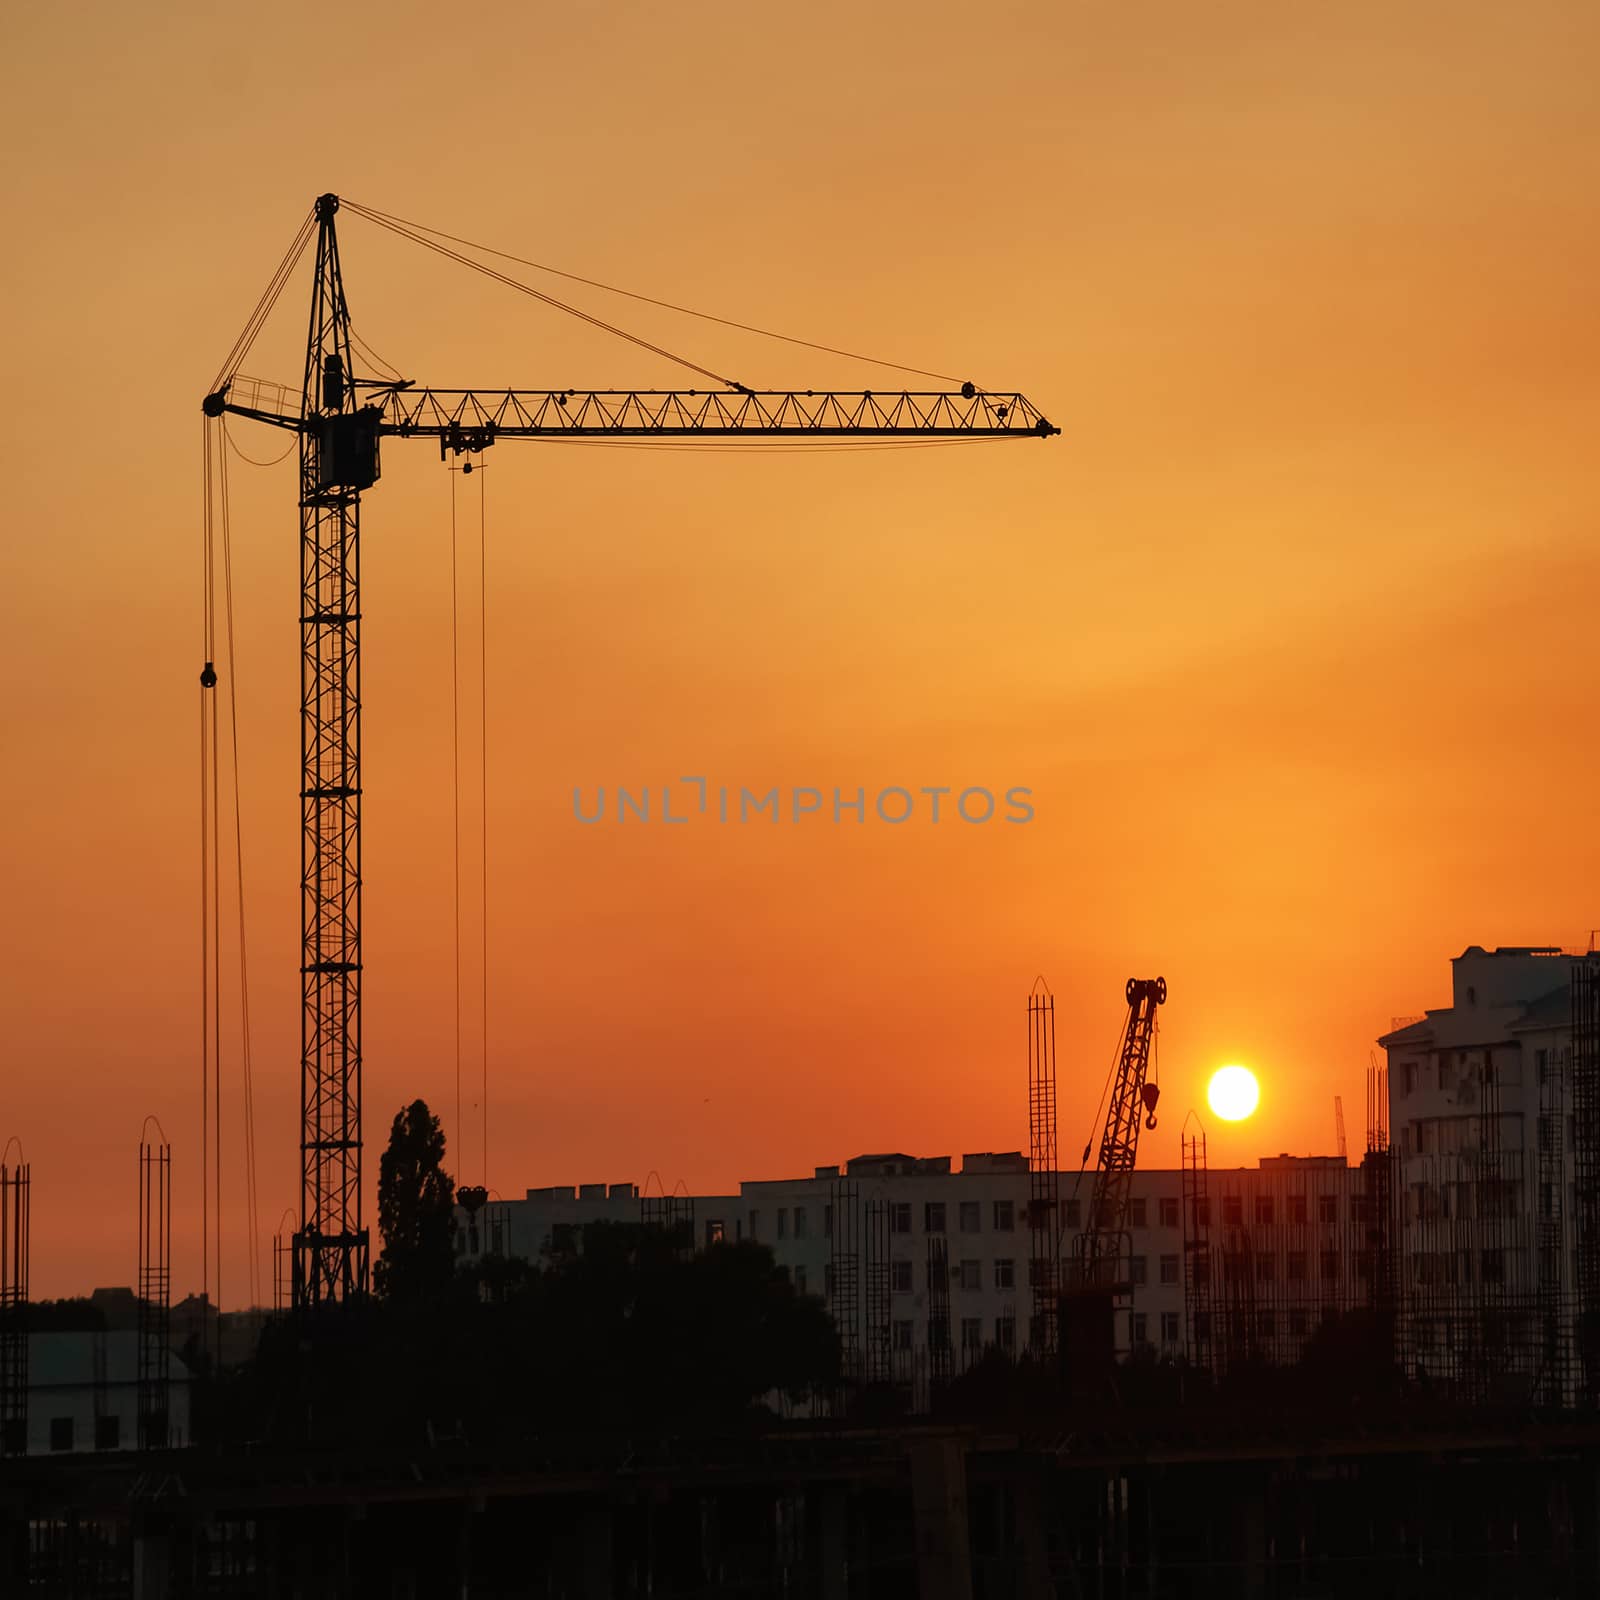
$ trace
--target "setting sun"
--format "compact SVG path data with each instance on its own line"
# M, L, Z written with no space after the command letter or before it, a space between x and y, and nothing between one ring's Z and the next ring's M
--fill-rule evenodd
M1259 1088L1254 1074L1241 1065L1228 1065L1219 1069L1211 1078L1208 1088L1208 1102L1212 1111L1224 1120L1237 1121L1248 1117L1256 1110L1259 1100Z

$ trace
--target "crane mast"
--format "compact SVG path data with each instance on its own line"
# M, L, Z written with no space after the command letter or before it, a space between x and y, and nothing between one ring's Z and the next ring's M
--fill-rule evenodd
M357 376L335 226L339 198L325 193L315 204L315 273L301 391L240 378L234 362L202 404L209 418L231 414L293 431L299 435L301 602L302 993L301 1204L293 1245L293 1301L296 1308L347 1299L367 1291L370 1241L362 1210L360 538L360 497L378 481L380 437L436 438L443 454L481 451L501 439L597 437L678 440L873 438L935 439L1048 437L1060 433L1022 395L982 391L970 382L950 392L757 391L738 384L719 390L446 390ZM264 300L270 310L294 251Z
M1100 1148L1086 1225L1075 1241L1074 1287L1118 1291L1126 1287L1130 1252L1127 1232L1128 1198L1136 1160L1141 1121L1153 1129L1159 1088L1147 1078L1154 1045L1157 1007L1165 1003L1167 991L1165 978L1129 979L1124 990L1128 1007Z

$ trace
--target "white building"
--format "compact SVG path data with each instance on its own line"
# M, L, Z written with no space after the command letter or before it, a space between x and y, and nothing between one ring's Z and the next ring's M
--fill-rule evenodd
M1571 955L1553 947L1471 948L1452 961L1452 1003L1385 1034L1391 1126L1404 1198L1403 1247L1408 1351L1423 1368L1486 1394L1543 1381L1570 1397L1573 1369L1571 1310L1575 1277L1573 1119L1571 1113Z
M1031 1343L1029 1176L1025 1155L987 1152L964 1155L957 1170L950 1158L878 1153L815 1169L810 1177L741 1182L738 1194L682 1196L677 1203L700 1249L721 1240L753 1239L768 1246L800 1292L821 1296L838 1315L838 1287L832 1282L834 1213L842 1179L854 1186L858 1229L877 1205L887 1225L889 1332L895 1378L924 1370L941 1330L929 1284L930 1244L942 1244L947 1265L950 1366L957 1373L992 1346L1020 1355ZM1115 1330L1121 1353L1137 1348L1175 1358L1194 1334L1228 1340L1231 1351L1290 1360L1330 1314L1349 1309L1364 1291L1369 1268L1360 1246L1363 1171L1336 1157L1264 1157L1259 1167L1209 1171L1190 1238L1208 1240L1216 1272L1186 1304L1185 1175L1175 1170L1137 1170L1132 1178L1128 1218L1133 1292ZM530 1188L523 1200L496 1204L474 1222L460 1216L462 1253L495 1252L537 1262L549 1252L581 1247L583 1227L598 1220L638 1223L647 1202L631 1182ZM1058 1180L1066 1250L1087 1212L1093 1174L1062 1173ZM862 1307L868 1290L862 1264L854 1298ZM1201 1305L1199 1330L1185 1320Z
M136 1450L138 1446L138 1332L120 1331L39 1332L28 1335L27 1453L33 1455ZM174 1448L188 1443L190 1435L189 1373L175 1354L170 1359L168 1442Z

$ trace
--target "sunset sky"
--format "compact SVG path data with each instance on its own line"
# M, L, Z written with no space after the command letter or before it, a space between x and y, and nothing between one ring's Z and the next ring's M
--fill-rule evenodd
M479 479L451 478L430 443L390 441L364 515L366 1110L369 1192L393 1111L419 1095L444 1115L455 1171L511 1197L536 1184L661 1179L706 1193L883 1148L930 1154L1026 1147L1026 994L1041 973L1057 994L1062 1153L1076 1165L1117 1043L1126 977L1164 974L1160 1118L1141 1163L1177 1165L1180 1125L1217 1065L1245 1062L1262 1083L1254 1118L1210 1127L1213 1166L1333 1149L1335 1094L1359 1146L1367 1053L1394 1017L1448 1002L1448 958L1470 943L1585 943L1599 922L1595 426L1600 393L1600 9L1571 3L842 4L308 5L12 7L0 26L6 205L5 894L0 1140L19 1135L33 1168L35 1296L134 1280L139 1125L156 1113L174 1143L176 1291L200 1286L198 675L201 664L201 397L314 196L325 190L578 273L741 321L1027 394L1063 435L989 447L791 455L500 444ZM231 462L245 872L262 1235L299 1199L298 527L293 460L262 469ZM692 386L692 376L340 214L346 285L357 333L405 374L438 386ZM692 775L736 786L1032 788L1031 824L580 826L571 795ZM898 387L894 374L549 280L539 285L754 387ZM465 1130L455 1120L450 557L452 483L462 535ZM489 1150L480 1125L477 529L487 485ZM236 982L224 1058L225 1301L248 1300ZM305 262L244 370L298 382L310 275ZM235 423L239 448L268 459L281 437Z

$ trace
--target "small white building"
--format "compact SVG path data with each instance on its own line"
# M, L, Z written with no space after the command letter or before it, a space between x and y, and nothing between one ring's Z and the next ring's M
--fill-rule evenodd
M28 1390L27 1449L29 1455L135 1450L138 1446L139 1387L137 1331L35 1332L28 1336ZM187 1444L190 1434L189 1372L177 1355L170 1356L168 1398L168 1443L172 1448Z

